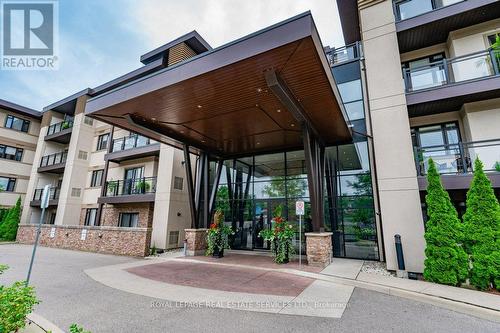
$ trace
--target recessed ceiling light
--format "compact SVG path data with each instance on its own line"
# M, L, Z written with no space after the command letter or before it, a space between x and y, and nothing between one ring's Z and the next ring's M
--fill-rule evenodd
M290 126L293 127L296 125L292 123Z
M200 142L204 143L207 141L203 140Z
M279 113L281 112L281 109L279 109L275 110Z
M262 89L261 88L257 88L257 92L261 93L262 91Z
M156 118L152 117L151 120L156 121Z
M182 133L182 134L186 132L182 130L179 132Z
M197 105L197 108L200 108L198 109L202 108L202 105Z
M258 145L260 145L260 142L255 143Z

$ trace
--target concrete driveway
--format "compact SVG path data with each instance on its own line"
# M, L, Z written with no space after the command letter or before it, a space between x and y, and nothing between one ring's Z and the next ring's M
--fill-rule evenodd
M127 293L102 285L88 277L83 271L90 268L137 261L137 259L46 248L40 247L32 277L32 284L36 286L38 296L43 302L36 307L35 312L45 317L62 328L67 328L72 323L77 323L94 332L204 332L208 331L227 332L378 332L396 331L413 332L500 332L500 324L447 310L427 304L356 288L341 319L322 318L253 312L226 309L181 307L177 308L153 306L156 299ZM0 263L6 263L11 267L0 279L0 285L25 278L32 247L23 245L0 245Z

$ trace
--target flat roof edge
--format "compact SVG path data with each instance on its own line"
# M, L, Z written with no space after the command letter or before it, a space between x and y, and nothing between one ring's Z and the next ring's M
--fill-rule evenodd
M2 108L8 110L12 112L19 113L28 116L36 118L41 118L42 116L42 112L26 107L20 105L3 99L0 99L0 108Z
M78 92L63 99L53 103L45 107L44 107L42 112L45 112L54 109L67 103L71 102L79 97L86 95L90 95L92 93L92 89L88 88L86 88Z

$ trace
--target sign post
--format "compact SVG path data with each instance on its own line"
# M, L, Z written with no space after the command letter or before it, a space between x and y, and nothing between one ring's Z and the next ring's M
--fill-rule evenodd
M299 268L301 268L302 248L302 242L301 238L302 232L302 217L304 214L304 201L296 201L296 214L299 218Z
M26 281L26 286L30 285L29 284L30 277L34 260L37 247L41 230L41 226L43 222L45 213L45 209L48 208L51 185L45 185L45 186L42 193L41 200L41 204L40 206L42 210L39 223L38 224L36 236L33 248L33 250Z

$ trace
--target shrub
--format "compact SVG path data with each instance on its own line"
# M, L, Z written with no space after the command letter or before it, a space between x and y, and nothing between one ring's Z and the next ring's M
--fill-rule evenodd
M463 226L454 207L451 202L449 195L442 186L439 175L436 169L434 162L430 159L427 177L428 183L426 198L428 219L426 226L425 238L427 245L425 251L426 257L425 261L424 278L429 281L450 285L458 285L466 279L468 267L468 260L467 255L461 245L463 237Z
M12 241L16 240L17 233L18 227L20 221L21 207L21 198L18 198L15 206L11 208L7 214L4 218L4 221L0 225L0 240Z
M71 324L69 329L70 333L91 333L91 332L86 330L82 327L81 327L76 324Z
M0 332L16 332L20 329L24 328L26 323L26 316L32 312L34 305L38 303L33 287L26 286L24 281L17 281L11 287L0 285ZM0 274L8 268L6 265L0 265Z
M492 188L490 181L483 171L483 163L477 158L475 163L473 180L467 194L466 207L466 212L463 217L465 225L466 237L465 239L466 251L470 255L472 266L470 273L470 283L480 289L487 289L493 285L500 291L500 206Z

